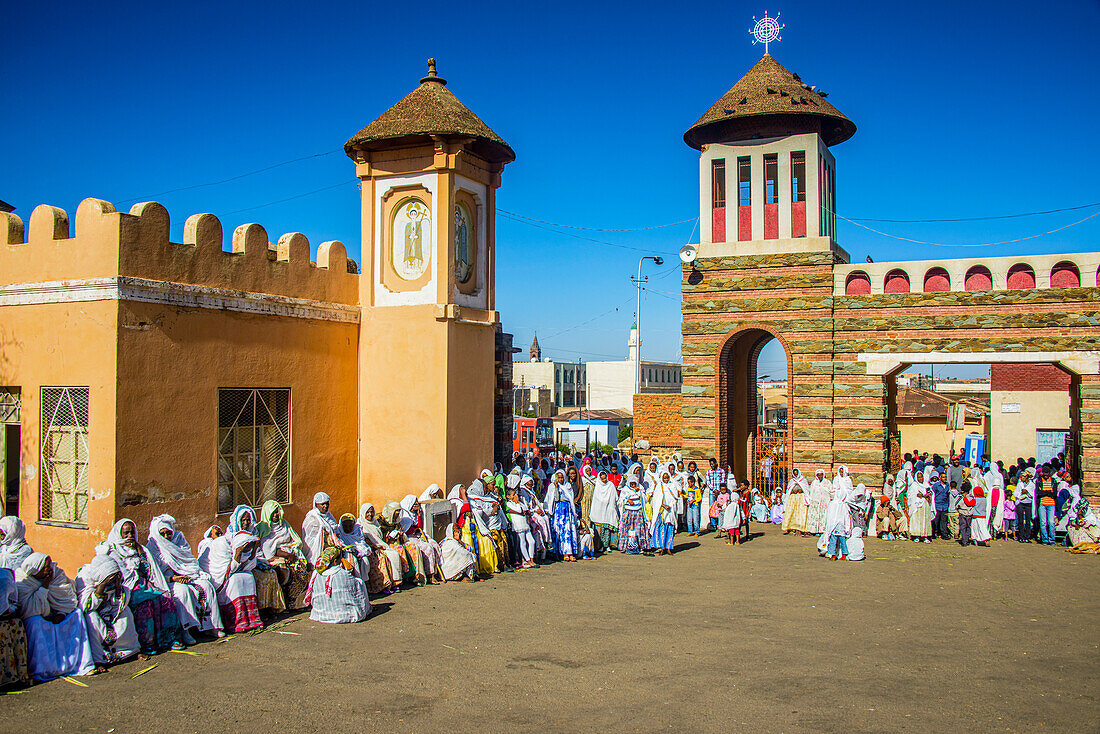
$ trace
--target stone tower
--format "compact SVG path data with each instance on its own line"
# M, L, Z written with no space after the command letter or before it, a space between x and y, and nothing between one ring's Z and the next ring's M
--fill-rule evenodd
M536 362L541 361L541 349L537 340L537 334L535 334L530 349L530 362Z
M394 487L414 488L468 481L493 460L494 329L499 320L495 307L495 192L504 166L516 157L510 146L452 94L436 71L434 58L419 86L344 144L361 182L363 272L360 279L361 327L359 342L359 500L386 499Z

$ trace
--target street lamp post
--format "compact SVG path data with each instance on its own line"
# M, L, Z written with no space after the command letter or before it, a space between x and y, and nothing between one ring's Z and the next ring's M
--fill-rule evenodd
M648 276L643 280L641 276L641 269L642 263L646 260L652 260L656 266L663 265L664 259L658 256L644 256L639 259L637 277L633 281L637 287L636 327L637 335L636 354L635 377L635 394L640 393L641 381L641 297L642 284L648 281Z

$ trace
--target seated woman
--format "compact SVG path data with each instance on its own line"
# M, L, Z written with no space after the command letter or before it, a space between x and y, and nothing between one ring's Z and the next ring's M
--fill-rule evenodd
M363 621L369 614L371 610L365 583L343 565L341 548L337 535L337 522L329 511L330 499L327 494L320 492L314 495L313 506L304 519L302 532L306 546L308 559L314 568L307 597L312 606L310 620L329 623L347 623Z
M495 571L497 558L494 546L488 530L480 516L473 511L470 503L464 503L459 509L456 523L462 534L462 542L477 555L477 574L484 578L491 577Z
M407 537L407 542L416 548L424 560L424 576L427 583L442 582L443 578L439 569L442 562L442 554L439 544L432 539L425 536L420 527L407 517L401 521L401 531Z
M462 543L462 530L453 523L447 527L447 535L442 544L442 574L445 580L450 581L473 582L476 570L477 557L471 550Z
M25 526L22 520L14 516L0 517L0 567L9 569L14 573L19 569L21 564L34 550L24 540Z
M752 500L752 504L750 508L750 515L753 520L759 523L765 523L769 521L769 517L768 508L760 491L758 490L753 490L751 496Z
M376 518L374 504L364 503L360 508L359 518L357 522L366 542L373 550L370 560L370 572L367 584L369 594L387 594L399 592L401 580L404 572L401 554L385 543L381 528Z
M201 568L182 532L175 529L175 518L165 514L156 517L151 521L146 549L168 582L175 602L177 612L184 630L184 643L194 644L193 632L214 634L220 637L224 635L221 616L212 579Z
M366 585L370 577L370 561L373 551L366 541L361 528L356 523L356 519L351 513L344 513L339 520L336 534L338 540L345 550L345 557L351 561L354 567L353 571Z
M18 593L13 571L6 568L0 568L0 688L16 684L26 684L31 680L28 664L28 649L26 633L19 616Z
M44 681L67 675L85 675L94 671L94 665L83 615L77 609L77 598L72 582L56 564L45 553L32 553L23 562L16 576L19 605L27 636L30 673L35 680Z
M253 572L255 566L259 540L245 529L231 535L221 533L216 525L208 530L200 546L199 561L200 567L213 581L225 630L230 633L240 633L263 626L259 611L256 582Z
M105 552L117 563L122 572L122 583L129 595L129 605L133 613L142 652L148 654L163 652L169 649L183 649L183 632L175 607L175 602L159 566L152 558L147 549L138 543L135 523L125 517L114 524L105 542L97 546L97 553Z
M77 576L77 584L80 608L84 616L93 661L97 672L105 672L105 665L122 662L136 655L143 660L148 657L140 653L140 644L133 615L129 607L129 595L122 581L122 571L116 561L107 553L98 553L90 562L81 568Z
M402 582L422 586L426 584L426 576L424 572L425 560L419 549L409 541L408 537L397 527L392 527L386 534L385 539L390 549L400 554L403 562L403 571Z
M256 550L254 566L251 570L255 580L257 601L261 613L274 614L286 611L287 607L276 571L260 556L259 540L256 536L257 525L253 509L246 505L239 505L234 509L227 527L227 534L232 536L244 530L256 539Z
M268 500L261 509L261 519L256 528L256 534L260 541L260 558L270 566L276 573L284 594L287 607L294 610L306 608L305 597L311 573L306 556L305 546L300 537L286 521L280 504L275 500Z

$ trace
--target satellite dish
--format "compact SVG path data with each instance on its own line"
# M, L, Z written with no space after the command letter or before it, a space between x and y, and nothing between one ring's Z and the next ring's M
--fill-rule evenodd
M679 250L679 258L686 264L693 263L698 256L696 247L688 243Z

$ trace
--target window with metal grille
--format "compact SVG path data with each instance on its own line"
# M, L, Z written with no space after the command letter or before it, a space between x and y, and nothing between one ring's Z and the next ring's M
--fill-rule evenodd
M725 159L717 159L712 161L712 208L722 208L726 206L725 185Z
M41 423L43 427L40 462L40 519L81 524L87 524L88 478L88 457L89 387L42 387L41 392Z
M218 482L218 511L225 514L240 504L257 507L272 499L284 504L290 502L290 389L219 389Z
M21 397L21 392L20 388L0 388L0 423L5 424L20 424Z

